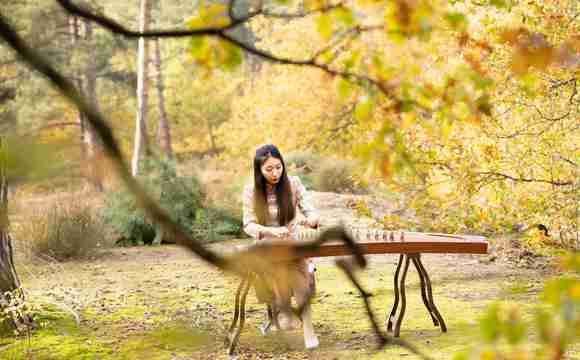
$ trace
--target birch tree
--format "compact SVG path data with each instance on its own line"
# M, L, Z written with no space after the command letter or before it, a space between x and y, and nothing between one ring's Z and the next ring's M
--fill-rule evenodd
M148 73L149 51L149 44L145 38L140 38L138 42L138 81L137 92L138 106L135 130L134 149L132 163L132 175L135 176L139 174L139 165L142 157L149 152L147 136L148 94ZM143 32L148 30L149 26L151 11L151 4L150 0L141 0L140 5L139 26L139 30Z

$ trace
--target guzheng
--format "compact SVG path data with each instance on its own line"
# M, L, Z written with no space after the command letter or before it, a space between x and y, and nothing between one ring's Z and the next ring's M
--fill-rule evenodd
M386 324L387 331L392 331L395 337L399 337L402 323L406 308L406 276L411 262L415 267L420 278L421 296L424 304L435 326L440 328L442 332L446 332L447 328L444 320L436 306L433 297L431 281L427 271L421 260L421 253L486 254L488 247L487 238L480 236L414 232L404 231L391 231L379 229L347 226L345 230L361 249L364 254L400 254L394 274L394 301L392 309L388 314ZM263 255L274 255L279 258L294 258L300 255L289 252L288 242L310 242L317 239L326 229L315 229L297 228L290 238L284 239L264 239L249 246L255 250L264 250L270 253ZM228 335L228 352L231 356L235 350L239 336L244 326L246 298L253 278L249 273L241 282L236 293L236 298L234 317ZM347 256L352 255L351 251L345 243L339 239L331 239L315 249L302 252L300 256L313 257ZM248 246L241 246L237 250L247 249ZM262 247L266 243L273 246Z
M488 246L486 238L481 236L432 233L425 233L405 231L393 231L369 228L345 227L346 231L359 246L364 254L383 254L394 253L401 254L424 253L454 253L477 254L486 254ZM306 253L306 257L346 256L351 254L349 248L339 240L332 240L322 244L318 250ZM325 229L311 229L301 228L293 234L294 241L306 242L315 240Z

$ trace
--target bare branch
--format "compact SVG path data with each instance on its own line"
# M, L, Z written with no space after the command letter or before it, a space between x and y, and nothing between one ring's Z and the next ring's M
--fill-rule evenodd
M228 8L228 15L229 17L232 21L236 21L237 19L234 13L235 0L231 0L229 3Z
M272 12L262 9L261 14L267 17L273 18L286 19L294 19L307 17L314 14L319 13L323 13L331 11L337 9L345 7L343 1L335 4L331 4L317 9L306 11L299 12L295 13L290 13Z
M441 161L417 161L416 164L419 165L426 165L435 167L435 166L440 168L448 170L450 172L454 171L454 168L449 163Z
M245 17L233 21L227 25L223 26L211 27L185 30L181 29L157 30L143 32L139 31L131 30L120 24L112 19L102 15L93 13L91 10L84 8L68 0L56 0L64 9L72 15L87 19L98 24L112 32L130 38L174 38L207 35L216 35L220 32L232 29L241 24L258 15L260 12L254 12L249 14Z
M557 155L557 158L575 167L576 167L580 166L575 162L571 160L560 155Z
M344 259L338 259L335 263L346 275L359 292L364 302L367 313L370 319L371 323L379 344L379 348L384 347L388 342L389 338L384 334L383 334L378 325L368 299L373 295L364 290L359 282L356 278L353 271L353 266Z
M352 263L340 258L335 263L345 274L358 291L362 298L366 309L367 315L370 321L377 339L379 350L390 343L400 346L410 351L421 358L427 360L432 359L405 340L392 338L382 332L379 327L374 314L370 306L369 299L373 295L364 289L354 274L354 267Z
M267 14L261 8L243 17L234 19L227 25L189 30L160 30L143 32L131 30L109 18L94 13L75 4L68 0L56 0L62 7L72 15L82 17L94 22L114 33L131 38L169 38L199 36L216 36L234 45L247 52L274 63L299 66L307 66L319 69L333 76L342 77L355 83L372 85L387 97L393 97L392 85L372 78L368 76L352 72L335 69L324 63L320 63L317 56L305 59L295 59L278 56L267 51L259 49L232 36L229 31L240 25L249 21L259 15ZM303 16L328 11L343 6L341 3L302 13ZM357 32L376 30L381 27L359 27L355 28Z
M506 179L518 182L537 183L544 183L556 186L568 186L573 184L573 181L553 181L544 179L528 178L516 177L502 173L496 172L480 172L475 174L477 175L488 178L489 180L493 180Z

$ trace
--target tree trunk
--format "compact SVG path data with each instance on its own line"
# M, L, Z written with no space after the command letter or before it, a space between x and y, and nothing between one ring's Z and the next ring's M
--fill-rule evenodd
M0 312L8 316L2 318L7 324L18 332L23 332L33 327L33 321L27 310L24 293L14 266L12 242L9 230L9 221L7 212L8 206L8 183L6 175L5 163L1 161L2 155L5 151L2 138L0 136Z
M96 191L102 192L103 190L100 168L99 156L101 152L98 139L93 128L86 123L82 130L85 132L84 137L86 144L87 155L86 162L89 180ZM98 109L99 105L96 92L97 69L94 54L88 54L85 74L86 82L86 97L94 109ZM85 33L85 37L86 43L92 51L94 49L93 36L93 25L91 21L84 19Z
M160 148L162 149L168 159L173 158L173 154L171 140L170 128L165 107L164 90L164 84L163 79L161 54L160 45L160 40L156 38L155 43L154 65L155 67L159 112L159 123L157 136Z
M148 112L148 69L149 55L148 42L145 38L140 38L138 44L138 84L137 89L138 109L135 130L134 149L132 163L132 175L135 176L139 174L139 165L143 156L149 152L147 140L147 123L146 123ZM151 6L150 0L141 0L140 4L139 31L147 31L149 27Z
M80 111L77 116L80 130L81 158L81 167L89 183L95 190L99 191L103 190L101 175L99 169L98 155L100 150L94 130L89 127L87 122ZM96 94L96 66L94 56L89 55L83 70L80 70L78 66L74 62L71 64L74 82L78 90L85 95L94 107L98 109L98 100ZM90 21L71 16L69 19L69 30L71 45L71 53L74 54L74 50L78 47L80 38L84 38L86 46L84 48L92 51L93 26ZM81 24L84 25L84 33L81 37Z
M75 56L74 50L78 45L80 37L80 18L73 16L69 16L69 33L70 35L72 60L69 64L72 69L73 80L79 92L84 93L84 88L83 75L81 71L79 71L77 66L74 62ZM77 114L77 120L79 124L80 133L81 161L81 167L82 169L87 162L87 152L85 138L85 126L86 122L83 114L79 111Z

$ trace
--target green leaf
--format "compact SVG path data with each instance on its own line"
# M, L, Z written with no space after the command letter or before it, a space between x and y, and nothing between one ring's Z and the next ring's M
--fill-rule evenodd
M400 112L403 113L410 112L414 110L415 109L416 101L415 101L411 99L405 99L401 101L400 106Z
M343 78L339 78L338 83L338 89L339 95L343 98L348 98L352 93L353 87L354 85L349 81Z
M192 37L190 41L190 51L192 56L197 59L199 57L203 57L207 54L208 48L207 40L206 37L202 36L195 36L197 37Z
M492 116L492 106L490 100L489 94L485 94L481 96L476 100L476 103L478 111L488 116Z
M510 310L507 321L503 322L503 331L507 340L510 345L516 345L522 342L526 334L527 328L521 319L519 312L515 308Z
M505 0L490 0L490 5L494 6L498 8L507 8L508 6L508 2Z
M486 313L480 322L480 329L482 333L485 342L492 343L498 340L500 333L499 305L495 304L489 307Z
M576 280L567 277L563 277L547 282L544 289L543 298L544 301L549 304L556 307L560 307L565 299L566 297L566 293L576 284Z
M536 321L539 331L539 335L540 339L543 344L548 344L552 341L551 337L553 324L553 316L545 310L540 310L536 317Z
M242 62L243 58L241 49L234 45L228 42L222 41L221 44L223 55L221 61L225 70L233 70L237 68Z
M445 14L444 18L448 22L452 29L457 30L463 30L467 29L468 21L466 17L463 13L457 12L453 12Z
M343 64L345 68L346 71L349 71L359 63L361 57L361 53L358 51L351 51L350 53L350 57L349 57L345 59Z
M492 78L479 76L474 76L473 79L474 82L477 90L484 90L488 89L493 86L494 82Z
M565 256L564 255L563 262L564 268L570 270L578 272L580 272L580 253L570 253Z
M469 353L465 352L459 352L454 355L453 360L468 360L469 358Z
M354 25L355 21L353 13L351 9L343 8L345 7L341 7L334 10L333 14L337 21L338 22L348 27L350 27Z

